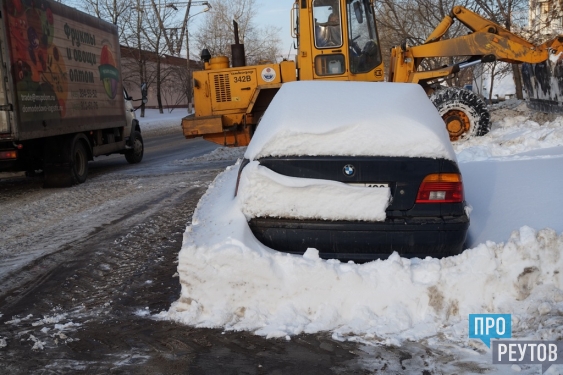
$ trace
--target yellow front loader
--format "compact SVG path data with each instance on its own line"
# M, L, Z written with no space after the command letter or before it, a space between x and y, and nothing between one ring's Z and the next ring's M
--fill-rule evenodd
M384 70L377 30L373 0L296 0L291 11L292 22L298 50L295 61L247 66L245 61L244 46L238 42L238 32L235 24L235 43L232 47L232 62L225 56L212 57L206 49L202 53L205 69L194 73L194 93L195 115L186 117L182 121L183 132L186 138L200 137L225 146L243 146L248 144L260 118L283 83L299 80L327 80L379 82L384 80ZM549 54L563 51L561 37L537 47L494 23L461 6L457 6L441 22L422 45L409 47L405 45L393 47L389 66L388 81L418 83L424 87L442 116L452 140L487 133L490 127L489 118L485 103L474 93L457 88L437 90L440 81L472 65L498 60L513 63L538 63L548 60ZM432 70L420 69L423 59L436 57L466 57L464 62ZM456 19L471 31L466 35L449 39L442 39Z

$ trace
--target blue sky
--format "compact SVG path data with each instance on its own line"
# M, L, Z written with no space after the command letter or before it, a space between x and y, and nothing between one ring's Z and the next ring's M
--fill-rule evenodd
M257 0L258 12L256 19L257 24L262 25L272 25L281 29L280 37L282 41L281 50L284 57L287 57L293 42L293 40L290 35L290 13L294 0ZM294 50L291 52L292 56L295 52Z

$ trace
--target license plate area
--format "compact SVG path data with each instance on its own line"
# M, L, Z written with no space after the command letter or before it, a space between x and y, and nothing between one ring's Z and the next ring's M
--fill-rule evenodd
M347 183L347 185L352 186L358 187L375 188L389 188L389 183Z

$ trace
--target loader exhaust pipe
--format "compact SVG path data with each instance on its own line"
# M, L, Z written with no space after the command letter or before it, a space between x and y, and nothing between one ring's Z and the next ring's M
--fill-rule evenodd
M235 44L231 44L232 60L232 67L242 67L246 66L244 44L241 44L239 40L239 33L238 24L234 19L233 21L234 30Z

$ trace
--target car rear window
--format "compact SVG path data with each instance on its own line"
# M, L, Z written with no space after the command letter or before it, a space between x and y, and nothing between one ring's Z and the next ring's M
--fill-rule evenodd
M418 84L352 82L300 81L284 84L274 98L264 115L245 154L246 159L254 160L261 157L276 156L331 156L395 156L441 158L455 160L455 155L442 119L422 88Z

